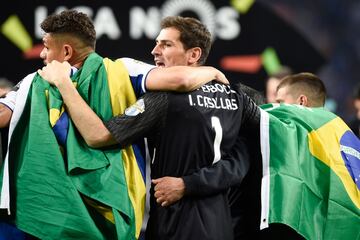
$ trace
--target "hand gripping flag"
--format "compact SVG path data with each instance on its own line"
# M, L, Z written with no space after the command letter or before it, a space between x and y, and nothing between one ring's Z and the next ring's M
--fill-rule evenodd
M11 207L15 223L18 228L41 239L136 239L141 225L145 188L140 171L136 167L136 161L132 146L123 150L113 148L100 150L89 148L76 129L72 122L68 120L68 128L64 127L59 128L60 132L65 131L62 138L56 138L52 128L64 117L61 110L61 98L58 92L36 74L32 82L24 109L10 141L9 150L10 185ZM72 78L76 83L79 93L96 113L104 120L121 113L136 100L127 72L120 61L113 62L108 59L103 59L94 53L89 56L82 67ZM65 145L64 157L60 149L58 142ZM59 119L53 117L57 115Z
M360 141L340 118L332 113L322 108L307 108L297 105L276 105L269 104L262 106L261 123L261 148L263 160L262 197L262 209L261 228L265 228L271 223L282 223L291 227L307 239L360 239Z

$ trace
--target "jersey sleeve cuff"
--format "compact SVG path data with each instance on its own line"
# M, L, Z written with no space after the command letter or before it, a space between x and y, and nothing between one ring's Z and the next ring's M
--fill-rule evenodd
M199 187L196 183L196 182L192 180L192 176L190 175L188 176L183 176L182 178L184 182L185 188L185 195L196 195L199 191Z
M2 104L9 108L12 112L13 111L15 107L16 93L15 91L10 91L6 96L5 98L1 98L0 100L0 104Z
M146 81L147 83L147 78L149 74L152 70L156 68L155 66L149 70L146 74L146 76L145 76L143 81L142 84L142 89L145 94L147 92Z

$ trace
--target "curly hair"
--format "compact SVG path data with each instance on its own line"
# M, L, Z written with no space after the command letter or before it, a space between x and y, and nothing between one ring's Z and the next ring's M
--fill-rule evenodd
M86 14L79 12L75 10L65 10L58 14L53 14L47 17L41 24L42 30L46 33L63 33L72 35L78 38L88 46L95 49L96 37L96 32L93 24L90 18Z
M188 17L174 16L170 16L165 18L161 21L161 29L168 28L172 27L176 29L180 32L180 40L184 46L185 50L196 47L200 47L202 51L202 54L199 60L199 64L202 65L204 64L209 54L211 47L212 42L211 39L211 34L205 25L198 20L194 18Z

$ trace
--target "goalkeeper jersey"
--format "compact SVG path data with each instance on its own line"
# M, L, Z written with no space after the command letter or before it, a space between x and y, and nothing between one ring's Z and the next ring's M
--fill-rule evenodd
M151 165L151 175L152 179L168 176L180 177L189 175L204 167L215 166L231 153L236 156L234 147L240 132L240 128L245 122L250 121L258 110L255 104L242 93L238 94L227 85L211 82L190 93L164 93L157 92L147 93L132 106L125 111L125 115L113 118L105 124L120 145L125 146L142 137L148 137L154 149L153 159ZM151 190L151 202L150 217L147 230L147 236L151 239L233 239L233 233L229 206L226 191L208 194L204 193L200 196L186 195L178 202L168 207L162 207L156 203ZM240 180L244 173L234 173L232 176L220 173L207 176L207 178L217 178L221 177L220 181L231 182ZM192 192L196 192L199 185L192 186ZM205 180L211 183L211 179Z

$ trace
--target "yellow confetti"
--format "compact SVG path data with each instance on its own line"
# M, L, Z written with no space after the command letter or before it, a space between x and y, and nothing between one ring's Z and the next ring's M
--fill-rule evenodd
M24 52L32 48L33 42L32 44L32 39L31 37L17 15L11 15L1 26L1 31L3 35L4 35L20 49Z
M232 6L241 13L243 13L243 14L249 11L249 10L255 1L256 0L232 0L230 1Z

